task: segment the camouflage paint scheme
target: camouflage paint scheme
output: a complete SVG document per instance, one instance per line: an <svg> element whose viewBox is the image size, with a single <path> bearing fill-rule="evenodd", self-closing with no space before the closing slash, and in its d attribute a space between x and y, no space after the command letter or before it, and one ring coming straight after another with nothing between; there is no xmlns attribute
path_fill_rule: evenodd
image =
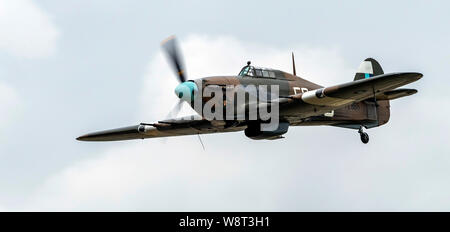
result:
<svg viewBox="0 0 450 232"><path fill-rule="evenodd" d="M273 139L282 138L282 134L286 133L288 126L314 126L325 125L355 129L376 127L388 123L390 115L390 106L389 101L397 98L415 94L418 90L410 89L396 89L399 87L418 80L424 75L413 72L384 74L378 62L371 58L367 58L362 64L353 81L329 87L324 87L297 76L279 70L267 69L275 73L275 77L247 76L221 76L207 77L195 80L195 83L202 83L202 88L212 85L219 86L256 85L278 85L280 100L279 110L280 120L286 127L278 132L270 134L261 134L256 128L260 122L247 120L207 120L197 115L198 120L174 119L164 120L153 123L143 123L134 126L86 134L76 139L84 141L111 141L202 134L240 131L245 130L247 136L253 139ZM204 98L203 103L210 99ZM370 71L366 71L368 66Z"/></svg>

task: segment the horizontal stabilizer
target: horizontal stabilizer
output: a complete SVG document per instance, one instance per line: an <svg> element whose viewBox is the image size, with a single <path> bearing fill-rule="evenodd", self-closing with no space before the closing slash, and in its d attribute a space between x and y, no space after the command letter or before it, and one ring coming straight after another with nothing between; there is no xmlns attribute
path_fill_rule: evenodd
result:
<svg viewBox="0 0 450 232"><path fill-rule="evenodd" d="M412 95L418 92L416 89L396 89L394 90L390 90L376 96L377 100L392 100L403 97Z"/></svg>

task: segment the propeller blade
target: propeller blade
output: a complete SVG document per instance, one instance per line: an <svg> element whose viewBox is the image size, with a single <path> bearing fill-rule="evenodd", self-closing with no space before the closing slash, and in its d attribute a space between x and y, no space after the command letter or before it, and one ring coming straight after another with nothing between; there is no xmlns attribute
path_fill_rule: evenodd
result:
<svg viewBox="0 0 450 232"><path fill-rule="evenodd" d="M181 83L186 81L185 67L184 67L180 50L178 48L176 41L175 36L171 36L162 42L161 45L164 49L168 59L170 63L175 71L175 72L178 77L178 79Z"/></svg>
<svg viewBox="0 0 450 232"><path fill-rule="evenodd" d="M172 109L166 117L166 119L170 119L175 118L178 114L182 107L183 101L180 99L177 103Z"/></svg>

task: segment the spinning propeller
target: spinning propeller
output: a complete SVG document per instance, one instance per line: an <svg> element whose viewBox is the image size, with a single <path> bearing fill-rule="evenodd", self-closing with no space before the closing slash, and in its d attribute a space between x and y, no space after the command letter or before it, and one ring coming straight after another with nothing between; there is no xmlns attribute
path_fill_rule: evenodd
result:
<svg viewBox="0 0 450 232"><path fill-rule="evenodd" d="M181 109L183 101L191 102L194 98L194 93L198 91L197 85L192 81L187 81L186 75L181 53L174 36L170 36L170 37L163 41L161 45L165 52L170 64L171 64L174 71L180 84L175 88L175 93L179 99L177 103L174 107L169 113L166 118L168 119L177 116ZM202 146L203 150L206 150L200 136L200 134L197 134L200 142Z"/></svg>
<svg viewBox="0 0 450 232"><path fill-rule="evenodd" d="M171 36L162 42L161 45L165 52L168 60L172 67L175 73L180 84L175 88L175 93L179 99L179 100L172 110L169 113L167 117L176 117L181 109L183 101L191 102L194 96L194 92L199 91L195 83L191 81L187 81L185 68L183 62L181 53L176 41L175 36Z"/></svg>

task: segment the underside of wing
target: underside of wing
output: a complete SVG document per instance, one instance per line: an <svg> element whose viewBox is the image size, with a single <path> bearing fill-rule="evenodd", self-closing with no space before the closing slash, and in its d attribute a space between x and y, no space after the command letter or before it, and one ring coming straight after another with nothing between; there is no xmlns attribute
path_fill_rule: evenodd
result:
<svg viewBox="0 0 450 232"><path fill-rule="evenodd" d="M221 121L210 121L203 119L198 119L198 117L190 117L190 119L172 119L150 124L142 123L138 125L114 129L95 132L78 137L77 140L84 141L114 141L151 138L165 137L189 135L215 133L239 131L244 130L246 126L237 124L229 125L225 122Z"/></svg>

